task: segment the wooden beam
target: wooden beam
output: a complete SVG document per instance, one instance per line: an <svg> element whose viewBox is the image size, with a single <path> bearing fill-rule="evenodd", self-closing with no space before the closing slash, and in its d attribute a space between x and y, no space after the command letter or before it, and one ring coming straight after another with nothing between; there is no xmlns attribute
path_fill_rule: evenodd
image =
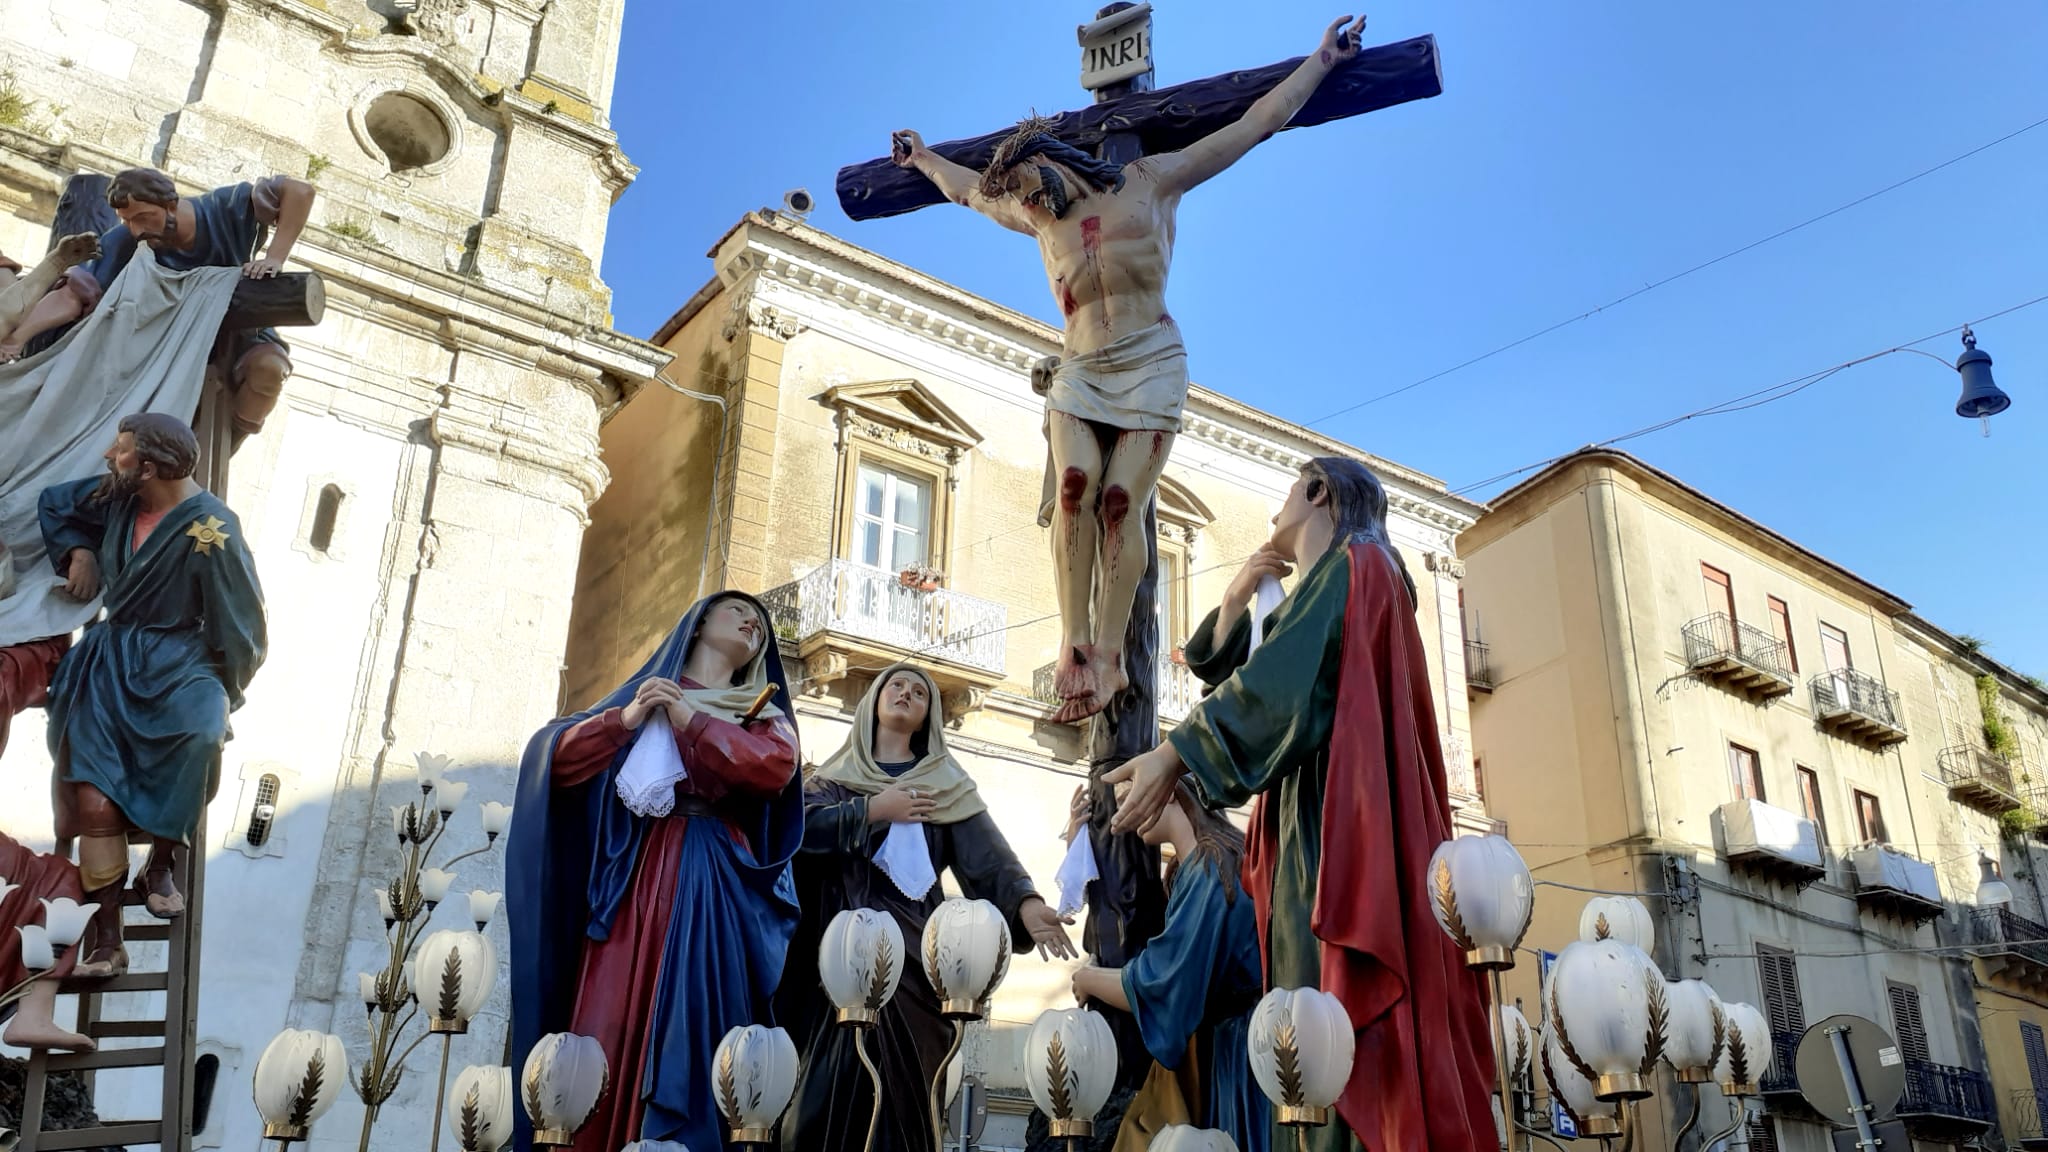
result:
<svg viewBox="0 0 2048 1152"><path fill-rule="evenodd" d="M1146 155L1175 151L1242 117L1257 99L1289 76L1305 56L1264 67L1239 71L1129 95L1051 117L1051 133L1066 143L1093 152L1111 132L1136 134ZM1289 121L1288 129L1307 127L1442 94L1442 83L1435 37L1427 35L1367 49L1329 74L1305 106ZM855 221L893 216L946 201L928 178L885 157L841 168L835 191L846 216ZM1013 131L1005 130L931 146L935 153L978 172L985 169L997 145Z"/></svg>
<svg viewBox="0 0 2048 1152"><path fill-rule="evenodd" d="M258 279L243 278L237 284L221 326L224 331L270 327L300 327L318 324L324 314L325 302L324 282L316 272L286 272L270 278Z"/></svg>

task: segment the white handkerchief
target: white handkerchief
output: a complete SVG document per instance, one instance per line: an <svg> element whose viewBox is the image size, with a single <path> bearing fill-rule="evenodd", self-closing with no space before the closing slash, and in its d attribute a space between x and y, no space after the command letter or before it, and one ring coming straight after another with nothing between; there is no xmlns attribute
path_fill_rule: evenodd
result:
<svg viewBox="0 0 2048 1152"><path fill-rule="evenodd" d="M1055 878L1059 893L1059 914L1063 916L1072 915L1080 909L1084 902L1086 885L1099 876L1092 848L1092 839L1089 827L1083 824L1071 840Z"/></svg>
<svg viewBox="0 0 2048 1152"><path fill-rule="evenodd" d="M678 750L674 733L663 711L654 710L640 726L617 779L616 788L619 798L635 814L643 816L666 816L673 810L676 784L688 777Z"/></svg>
<svg viewBox="0 0 2048 1152"><path fill-rule="evenodd" d="M875 858L876 864L907 897L920 900L938 880L932 864L924 824L893 821Z"/></svg>
<svg viewBox="0 0 2048 1152"><path fill-rule="evenodd" d="M1256 650L1263 641L1263 628L1266 617L1279 606L1285 595L1284 589L1278 579L1267 575L1261 577L1256 587L1251 613L1249 650Z"/></svg>

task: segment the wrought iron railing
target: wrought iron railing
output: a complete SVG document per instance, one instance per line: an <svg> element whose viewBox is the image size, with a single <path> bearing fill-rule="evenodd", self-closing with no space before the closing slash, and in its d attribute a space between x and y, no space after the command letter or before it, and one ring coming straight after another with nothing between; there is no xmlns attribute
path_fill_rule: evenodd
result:
<svg viewBox="0 0 2048 1152"><path fill-rule="evenodd" d="M904 585L896 573L835 558L797 581L768 590L760 597L772 614L777 635L798 644L821 632L835 632L908 650L917 656L944 660L1000 675L1005 669L1007 610L1004 605L946 589L924 590Z"/></svg>
<svg viewBox="0 0 2048 1152"><path fill-rule="evenodd" d="M1694 668L1731 659L1788 681L1791 677L1785 644L1759 629L1732 619L1725 613L1716 613L1694 620L1684 626L1683 633L1687 664Z"/></svg>
<svg viewBox="0 0 2048 1152"><path fill-rule="evenodd" d="M1952 788L1962 785L1982 785L2017 799L2022 795L2014 765L2010 760L1979 746L1961 745L1942 749L1938 754L1938 767L1943 782Z"/></svg>
<svg viewBox="0 0 2048 1152"><path fill-rule="evenodd" d="M1995 1097L1988 1077L1983 1073L1964 1067L1943 1065L1907 1057L1905 1061L1905 1090L1895 1111L1898 1115L1940 1117L1990 1125L1998 1122Z"/></svg>
<svg viewBox="0 0 2048 1152"><path fill-rule="evenodd" d="M1799 1088L1795 1067L1797 1051L1803 1034L1799 1032L1774 1030L1771 1034L1773 1052L1771 1062L1759 1084L1764 1093L1797 1093Z"/></svg>
<svg viewBox="0 0 2048 1152"><path fill-rule="evenodd" d="M1491 690L1495 684L1488 645L1483 642L1468 640L1464 643L1465 660L1468 685Z"/></svg>
<svg viewBox="0 0 2048 1152"><path fill-rule="evenodd" d="M1855 714L1903 732L1905 725L1898 694L1876 678L1849 668L1816 675L1810 682L1814 708L1818 715L1827 716L1846 712Z"/></svg>
<svg viewBox="0 0 2048 1152"><path fill-rule="evenodd" d="M2012 1125L2006 1135L2024 1142L2039 1141L2043 1135L2042 1116L2048 1113L2048 1089L2019 1088L2010 1090L2008 1095Z"/></svg>
<svg viewBox="0 0 2048 1152"><path fill-rule="evenodd" d="M2003 907L1976 908L1971 914L1969 925L1972 943L1981 951L2017 955L2035 964L2048 968L2048 927Z"/></svg>

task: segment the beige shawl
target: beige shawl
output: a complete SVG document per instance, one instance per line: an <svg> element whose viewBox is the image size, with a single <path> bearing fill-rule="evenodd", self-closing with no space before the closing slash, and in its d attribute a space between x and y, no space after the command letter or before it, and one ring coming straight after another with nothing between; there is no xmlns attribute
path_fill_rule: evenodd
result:
<svg viewBox="0 0 2048 1152"><path fill-rule="evenodd" d="M935 804L931 822L942 824L957 823L987 810L972 779L950 753L945 742L943 708L937 686L926 673L909 663L897 663L883 670L870 685L855 711L852 730L845 745L815 773L817 779L834 782L862 795L874 795L898 784L911 785L930 795ZM875 761L876 702L882 687L898 672L908 672L924 680L930 702L925 725L926 753L912 768L893 778Z"/></svg>

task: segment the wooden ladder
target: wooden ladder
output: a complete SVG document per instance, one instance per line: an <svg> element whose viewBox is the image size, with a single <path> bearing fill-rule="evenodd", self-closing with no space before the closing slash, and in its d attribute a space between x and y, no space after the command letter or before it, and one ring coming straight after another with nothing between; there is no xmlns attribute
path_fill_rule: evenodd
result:
<svg viewBox="0 0 2048 1152"><path fill-rule="evenodd" d="M203 822L191 848L182 851L173 879L186 900L186 912L171 921L131 920L123 927L126 943L159 942L167 943L165 968L102 979L67 978L59 991L78 996L77 1030L102 1046L96 1052L71 1054L34 1050L29 1057L18 1152L67 1152L84 1149L156 1145L166 1152L189 1152L192 1140L194 1052L199 981L200 920L205 838ZM46 1129L44 1112L50 1075L79 1072L92 1093L99 1070L161 1067L162 1073L161 1105L156 1119L102 1121L95 1126L60 1130ZM102 998L113 993L164 993L161 1017L109 1019ZM108 1049L106 1040L157 1040L154 1045ZM124 905L139 907L142 899L124 886Z"/></svg>

